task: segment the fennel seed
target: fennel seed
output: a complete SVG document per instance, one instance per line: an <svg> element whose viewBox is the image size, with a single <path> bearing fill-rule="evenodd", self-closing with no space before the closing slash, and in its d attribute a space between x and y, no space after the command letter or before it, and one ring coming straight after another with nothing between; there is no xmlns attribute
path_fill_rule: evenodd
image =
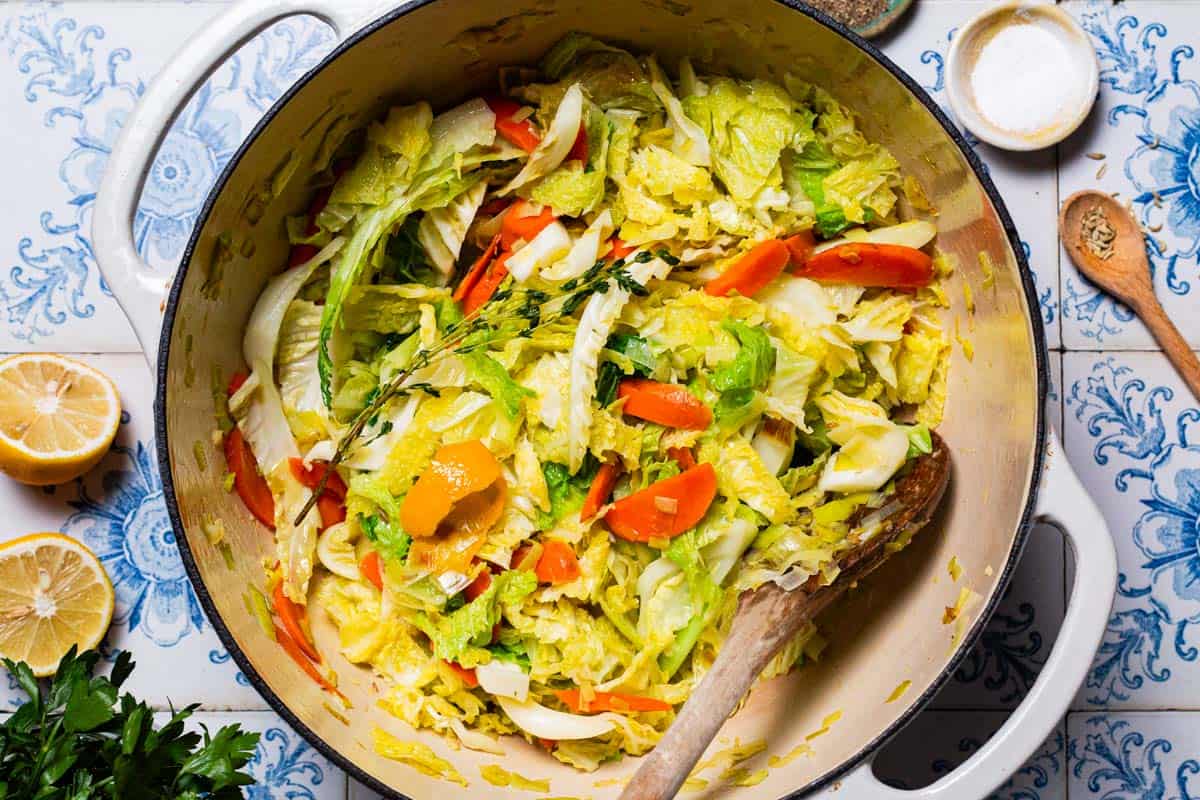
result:
<svg viewBox="0 0 1200 800"><path fill-rule="evenodd" d="M1102 260L1109 260L1114 254L1113 243L1116 237L1116 232L1109 219L1099 206L1093 206L1085 214L1081 223L1080 239L1083 246L1096 257Z"/></svg>

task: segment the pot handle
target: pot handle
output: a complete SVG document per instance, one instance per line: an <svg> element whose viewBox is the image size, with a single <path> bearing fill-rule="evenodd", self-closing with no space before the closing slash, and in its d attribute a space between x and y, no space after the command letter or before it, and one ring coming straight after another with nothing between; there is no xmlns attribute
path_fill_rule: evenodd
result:
<svg viewBox="0 0 1200 800"><path fill-rule="evenodd" d="M1076 572L1067 610L1055 646L1028 694L997 732L980 749L956 769L922 790L902 790L887 786L873 774L871 760L865 762L820 796L825 800L849 799L860 800L974 800L985 797L1012 776L1043 743L1068 709L1091 664L1107 624L1117 583L1116 551L1105 520L1070 467L1056 434L1048 435L1045 473L1036 508L1036 520L1059 526L1073 546Z"/></svg>
<svg viewBox="0 0 1200 800"><path fill-rule="evenodd" d="M271 24L291 15L310 14L333 26L337 40L342 41L361 25L368 11L379 0L243 0L230 7L190 39L150 84L124 125L110 155L93 210L92 239L99 269L131 324L153 371L156 362L163 309L172 277L152 268L141 259L132 234L138 201L154 157L171 124L194 93L227 57Z"/></svg>

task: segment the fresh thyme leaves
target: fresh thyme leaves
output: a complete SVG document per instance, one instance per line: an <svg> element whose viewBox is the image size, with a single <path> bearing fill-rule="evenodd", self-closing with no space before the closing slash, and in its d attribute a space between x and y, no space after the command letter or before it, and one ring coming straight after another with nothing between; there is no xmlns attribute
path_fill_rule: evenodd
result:
<svg viewBox="0 0 1200 800"><path fill-rule="evenodd" d="M77 654L73 647L63 658L47 691L43 691L27 664L3 660L11 676L30 698L0 726L0 796L7 798L33 798L85 800L116 798L165 798L227 800L243 797L240 787L254 782L243 770L254 750L259 734L246 732L232 724L212 734L185 732L184 723L196 706L176 711L166 725L157 729L151 707L118 690L134 667L128 652L120 653L108 678L92 675L100 656L95 650Z"/></svg>
<svg viewBox="0 0 1200 800"><path fill-rule="evenodd" d="M408 383L409 378L450 352L463 354L485 349L493 343L531 335L537 329L576 312L592 295L606 291L612 283L636 296L645 296L649 291L629 274L623 259L610 262L599 259L581 276L562 285L563 294L552 299L545 291L517 286L510 277L477 313L449 324L438 341L416 352L406 368L378 387L365 407L358 413L341 439L326 471L293 522L298 526L312 509L324 489L328 477L345 458L366 429L391 401L418 391L436 396L438 390L426 383ZM647 251L642 251L633 259L638 263L647 263L655 257Z"/></svg>

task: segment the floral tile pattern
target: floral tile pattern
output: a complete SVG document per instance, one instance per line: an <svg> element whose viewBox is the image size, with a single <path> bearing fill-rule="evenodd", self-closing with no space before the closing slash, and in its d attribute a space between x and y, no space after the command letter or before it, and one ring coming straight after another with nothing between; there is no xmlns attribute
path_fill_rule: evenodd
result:
<svg viewBox="0 0 1200 800"><path fill-rule="evenodd" d="M156 71L194 30L220 9L212 4L32 4L9 4L0 11L0 94L8 111L0 139L5 152L38 154L15 167L32 173L19 183L26 191L20 210L0 223L0 351L52 348L59 351L114 352L138 349L129 328L98 273L90 241L91 211L107 158L124 121ZM134 238L143 257L166 274L176 265L210 187L247 132L286 87L315 64L332 46L332 31L313 18L291 18L278 23L232 56L193 97L165 138L147 179L134 223Z"/></svg>
<svg viewBox="0 0 1200 800"><path fill-rule="evenodd" d="M1060 147L1059 193L1064 197L1080 189L1097 187L1117 194L1128 203L1149 234L1147 252L1151 262L1157 294L1193 346L1200 346L1200 319L1194 313L1200 246L1200 195L1196 157L1200 144L1200 64L1196 62L1194 27L1200 5L1192 0L1116 4L1076 1L1068 6L1092 38L1101 67L1101 92L1095 109L1085 126ZM1157 349L1152 338L1127 308L1102 294L1076 271L1064 253L1062 259L1063 342L1070 348Z"/></svg>
<svg viewBox="0 0 1200 800"><path fill-rule="evenodd" d="M1192 309L1200 267L1200 70L1194 47L1200 0L1064 0L1092 37L1102 69L1100 102L1085 127L1055 151L1014 156L974 142L1012 211L1037 276L1040 310L1053 354L1050 420L1061 431L1068 456L1110 520L1120 555L1121 588L1104 641L1068 720L993 797L1005 799L1200 800L1200 427L1200 409L1159 354L1149 337L1127 310L1092 289L1069 264L1055 240L1058 197L1091 185L1121 193L1153 235L1149 247L1157 290L1193 345L1200 346L1200 320ZM151 379L125 321L98 273L88 231L95 193L117 134L147 83L188 37L221 10L222 2L14 2L0 5L0 91L7 113L0 137L10 183L23 191L0 224L0 352L47 350L79 352L117 380L127 412L116 445L99 467L77 483L43 491L0 480L0 505L15 514L0 539L36 530L62 531L87 543L103 559L117 590L117 615L105 651L131 650L140 664L129 687L161 708L197 700L205 709L196 720L212 727L234 720L263 733L247 798L373 799L270 713L217 640L182 569L154 464ZM919 787L950 771L986 741L1025 693L1050 651L1064 612L1068 553L1057 531L1035 529L1011 588L980 642L931 706L879 756L878 772L900 786ZM164 141L147 181L134 225L139 251L166 276L178 260L207 191L257 118L333 45L330 29L312 18L292 18L277 24L239 50L193 98ZM922 0L899 31L881 42L887 53L944 103L944 63L953 31L991 0ZM18 701L16 688L0 680L0 710Z"/></svg>
<svg viewBox="0 0 1200 800"><path fill-rule="evenodd" d="M1105 513L1117 544L1121 581L1109 628L1078 701L1085 708L1200 708L1200 672L1197 668L1200 613L1200 547L1197 522L1200 511L1200 409L1161 354L1100 354L1066 353L1064 371L1066 390L1065 450L1084 483Z"/></svg>
<svg viewBox="0 0 1200 800"><path fill-rule="evenodd" d="M1068 721L1068 737L1069 790L1072 797L1093 797L1105 800L1194 800L1200 796L1200 763L1197 759L1196 733L1200 724L1200 716L1194 713L1161 712L1157 713L1072 713Z"/></svg>

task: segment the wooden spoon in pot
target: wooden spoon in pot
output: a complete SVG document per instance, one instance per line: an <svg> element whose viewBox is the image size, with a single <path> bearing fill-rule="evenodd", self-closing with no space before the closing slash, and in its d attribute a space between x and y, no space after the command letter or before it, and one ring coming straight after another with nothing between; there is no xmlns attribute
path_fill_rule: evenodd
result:
<svg viewBox="0 0 1200 800"><path fill-rule="evenodd" d="M1109 195L1095 190L1084 190L1069 196L1061 208L1059 220L1060 237L1073 262L1087 278L1132 308L1153 335L1196 397L1200 399L1200 363L1183 337L1164 311L1154 292L1143 233L1130 212Z"/></svg>
<svg viewBox="0 0 1200 800"><path fill-rule="evenodd" d="M771 582L742 595L730 631L713 664L680 711L670 729L643 762L621 795L621 800L662 800L673 798L714 737L773 656L794 638L801 628L849 588L885 561L892 551L888 544L909 538L930 521L944 493L950 473L950 458L947 446L937 434L932 434L933 452L917 459L906 474L896 481L895 492L884 505L896 507L876 534L839 558L841 572L832 584L820 586L816 575L794 591L786 591ZM862 512L851 518L852 524L861 521Z"/></svg>

